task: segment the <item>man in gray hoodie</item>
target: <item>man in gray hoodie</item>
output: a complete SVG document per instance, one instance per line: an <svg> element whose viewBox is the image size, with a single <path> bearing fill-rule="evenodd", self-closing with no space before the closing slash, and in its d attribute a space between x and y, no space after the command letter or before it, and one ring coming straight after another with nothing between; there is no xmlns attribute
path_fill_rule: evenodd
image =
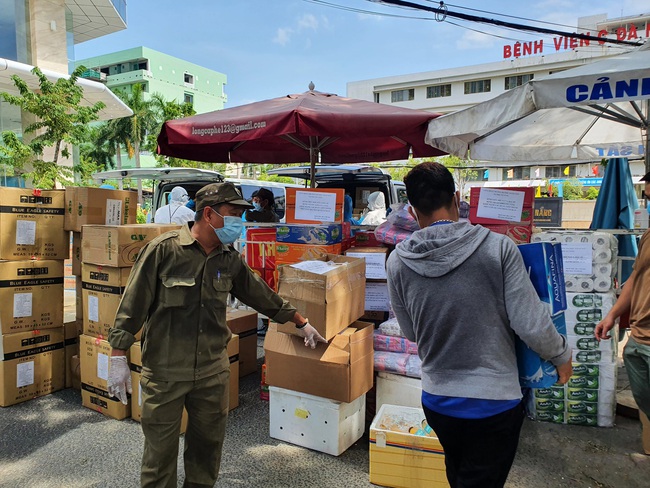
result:
<svg viewBox="0 0 650 488"><path fill-rule="evenodd" d="M564 338L556 331L547 309L539 299L526 272L522 258L515 244L507 237L458 220L459 197L450 171L439 163L422 163L411 170L404 180L412 214L421 229L396 247L387 262L388 280L391 303L402 331L408 339L417 343L422 365L422 404L428 423L436 433L445 451L446 473L451 487L500 487L504 485L515 456L524 415L515 351L515 334L542 357L557 365L560 383L566 383L571 375L571 351Z"/></svg>

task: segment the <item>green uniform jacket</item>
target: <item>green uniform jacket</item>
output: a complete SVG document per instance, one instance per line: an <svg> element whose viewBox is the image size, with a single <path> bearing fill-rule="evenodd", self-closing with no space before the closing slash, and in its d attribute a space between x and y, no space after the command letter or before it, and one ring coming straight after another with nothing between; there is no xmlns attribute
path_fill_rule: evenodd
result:
<svg viewBox="0 0 650 488"><path fill-rule="evenodd" d="M226 347L231 335L226 323L227 299L229 292L244 303L276 321L282 323L292 320L296 309L269 288L266 283L247 266L238 252L227 246L221 246L207 256L190 232L189 224L185 224L181 229L168 232L148 243L141 251L130 275L117 313L114 327L109 331L109 342L113 348L127 350L135 341L135 334L143 327L142 352L143 376L162 381L195 381L218 373L228 367Z"/></svg>

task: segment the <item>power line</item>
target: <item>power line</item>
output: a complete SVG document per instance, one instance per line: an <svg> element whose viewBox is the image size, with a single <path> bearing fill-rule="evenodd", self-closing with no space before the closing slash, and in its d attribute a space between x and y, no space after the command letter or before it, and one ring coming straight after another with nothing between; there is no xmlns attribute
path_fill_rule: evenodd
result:
<svg viewBox="0 0 650 488"><path fill-rule="evenodd" d="M382 3L398 7L431 12L443 20L447 17L451 17L474 22L493 25L520 30L546 34L565 36L584 40L636 46L640 45L634 42L615 39L594 36L578 33L572 33L550 29L509 22L456 12L452 12L447 9L443 2L440 2L440 7L431 7L402 0L367 0L376 3Z"/></svg>

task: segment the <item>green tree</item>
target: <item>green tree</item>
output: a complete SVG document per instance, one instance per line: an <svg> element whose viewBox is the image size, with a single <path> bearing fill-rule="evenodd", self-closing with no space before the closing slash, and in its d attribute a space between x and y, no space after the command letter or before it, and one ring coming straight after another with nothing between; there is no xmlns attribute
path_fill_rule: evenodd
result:
<svg viewBox="0 0 650 488"><path fill-rule="evenodd" d="M571 180L566 180L562 182L563 196L564 200L580 200L584 198L583 193L583 187L581 182L575 178ZM554 185L554 195L558 195L559 183Z"/></svg>
<svg viewBox="0 0 650 488"><path fill-rule="evenodd" d="M588 200L593 200L597 199L599 193L599 189L595 187L589 187L586 192L585 198Z"/></svg>
<svg viewBox="0 0 650 488"><path fill-rule="evenodd" d="M79 144L86 140L89 123L98 119L99 111L105 107L104 103L98 102L91 106L82 106L83 88L77 84L78 77L86 69L80 65L68 78L63 77L52 83L36 66L32 72L39 80L39 89L32 90L24 80L15 74L12 79L20 95L14 95L4 92L0 93L0 97L11 104L20 107L23 113L31 113L35 120L24 128L22 141L14 132L8 131L1 133L4 146L0 146L0 162L13 166L16 173L32 180L34 186L47 189L56 187L57 182L65 185L71 183L73 173L71 168L59 165L59 157L70 158L70 146ZM52 148L53 152L51 159L45 155L46 148Z"/></svg>
<svg viewBox="0 0 650 488"><path fill-rule="evenodd" d="M467 183L478 179L478 175L477 162L469 159L462 159L456 156L450 155L435 158L438 162L442 164L450 170L454 176L454 180L462 198L465 195L466 191L465 191Z"/></svg>

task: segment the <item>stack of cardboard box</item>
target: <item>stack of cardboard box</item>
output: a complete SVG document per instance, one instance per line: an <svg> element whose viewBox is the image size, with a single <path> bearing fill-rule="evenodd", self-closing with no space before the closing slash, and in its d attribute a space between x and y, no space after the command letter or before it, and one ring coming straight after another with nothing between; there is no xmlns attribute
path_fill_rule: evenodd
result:
<svg viewBox="0 0 650 488"><path fill-rule="evenodd" d="M319 343L314 350L305 346L293 323L279 324L271 323L264 344L267 370L266 381L270 387L270 427L271 437L335 455L339 455L361 437L365 429L365 394L373 385L372 323L357 321L364 314L365 276L365 260L337 255L327 255L320 259L279 267L279 294L297 307L323 337L328 340L328 344Z"/></svg>
<svg viewBox="0 0 650 488"><path fill-rule="evenodd" d="M469 219L472 224L479 224L495 232L506 235L518 244L530 243L533 230L534 202L534 188L490 188L472 187L470 193L470 210ZM507 219L499 218L500 214ZM514 214L521 216L515 219Z"/></svg>
<svg viewBox="0 0 650 488"><path fill-rule="evenodd" d="M62 389L65 383L64 360L63 293L64 261L69 255L69 236L63 229L64 213L64 192L60 190L44 190L9 188L0 188L0 301L3 305L0 309L0 406L9 406Z"/></svg>
<svg viewBox="0 0 650 488"><path fill-rule="evenodd" d="M390 303L388 291L386 268L386 262L389 250L385 247L352 247L345 252L345 256L364 259L366 263L365 311L362 320L383 321L387 318L390 307Z"/></svg>

